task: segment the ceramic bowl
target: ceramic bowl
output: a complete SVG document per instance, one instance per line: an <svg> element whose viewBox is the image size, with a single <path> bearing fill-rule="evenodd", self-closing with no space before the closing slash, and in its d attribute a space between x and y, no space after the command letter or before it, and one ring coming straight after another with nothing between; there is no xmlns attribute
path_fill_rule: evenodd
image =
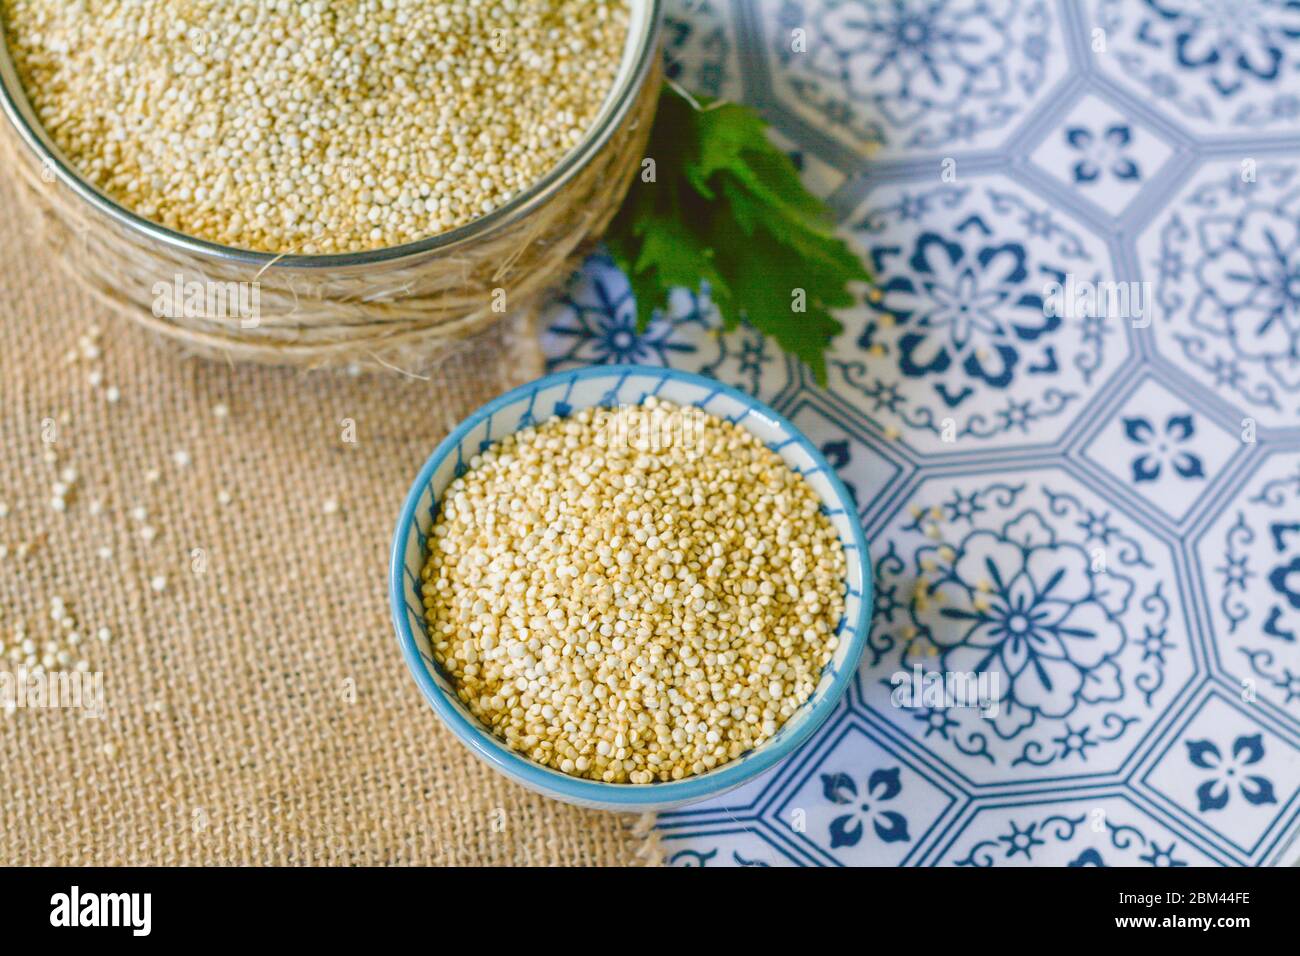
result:
<svg viewBox="0 0 1300 956"><path fill-rule="evenodd" d="M416 477L398 520L391 553L389 580L392 616L403 657L419 688L445 725L474 753L498 771L534 791L580 806L630 812L663 810L711 798L742 785L789 756L825 721L846 691L865 644L871 605L870 565L864 536L852 498L814 445L783 417L744 393L704 377L665 368L632 366L602 366L553 374L505 394L474 412L436 448ZM836 630L841 640L812 697L767 741L736 759L706 773L671 782L644 784L611 784L568 775L539 764L510 749L467 711L433 657L423 618L419 584L428 536L443 492L475 454L503 436L555 416L566 416L587 407L639 404L652 395L679 404L695 405L751 431L805 477L818 496L844 547L847 560L845 613Z"/></svg>

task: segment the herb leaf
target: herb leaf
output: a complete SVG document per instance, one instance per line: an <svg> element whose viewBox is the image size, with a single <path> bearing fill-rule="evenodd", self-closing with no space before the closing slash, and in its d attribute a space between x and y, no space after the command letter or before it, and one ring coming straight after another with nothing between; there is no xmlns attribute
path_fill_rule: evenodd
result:
<svg viewBox="0 0 1300 956"><path fill-rule="evenodd" d="M826 380L825 349L842 327L829 311L856 302L848 283L871 280L861 261L837 235L825 204L805 189L790 158L767 139L765 122L753 110L733 103L697 109L683 97L665 86L648 148L654 174L637 177L605 240L617 264L628 274L636 301L638 326L644 330L656 309L666 308L671 290L680 285L697 291L705 283L729 330L744 319L808 365L820 383Z"/></svg>

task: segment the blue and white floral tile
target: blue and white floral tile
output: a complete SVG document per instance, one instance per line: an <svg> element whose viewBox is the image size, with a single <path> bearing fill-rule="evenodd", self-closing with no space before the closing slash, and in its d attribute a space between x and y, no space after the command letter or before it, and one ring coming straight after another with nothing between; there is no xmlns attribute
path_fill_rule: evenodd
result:
<svg viewBox="0 0 1300 956"><path fill-rule="evenodd" d="M1220 865L1222 861L1197 849L1122 795L1101 795L1056 801L1048 806L1024 800L992 803L979 807L937 858L936 864L969 867L1018 866L1113 867L1120 866L1174 867Z"/></svg>
<svg viewBox="0 0 1300 956"><path fill-rule="evenodd" d="M1194 134L1207 137L1260 133L1300 133L1300 10L1286 0L1242 0L1226 3L1207 3L1202 0L1094 0L1086 4L1085 25L1088 47L1094 52L1096 65L1107 78L1127 88L1137 100L1152 103L1171 120Z"/></svg>
<svg viewBox="0 0 1300 956"><path fill-rule="evenodd" d="M1236 159L1205 163L1136 242L1144 277L1154 286L1152 328L1159 352L1208 389L1221 393L1262 427L1293 428L1300 424L1300 165L1261 158L1256 162Z"/></svg>
<svg viewBox="0 0 1300 956"><path fill-rule="evenodd" d="M1142 122L1128 116L1097 95L1087 94L1050 126L1042 141L1029 156L1033 163L1084 201L1098 207L1103 213L1113 217L1120 215L1148 183L1159 177L1175 150Z"/></svg>
<svg viewBox="0 0 1300 956"><path fill-rule="evenodd" d="M1110 414L1100 420L1081 451L1082 458L1104 473L1116 487L1143 497L1152 508L1180 524L1244 448L1240 430L1233 432L1219 419L1152 378L1139 378Z"/></svg>
<svg viewBox="0 0 1300 956"><path fill-rule="evenodd" d="M1271 707L1295 732L1300 733L1300 452L1269 456L1225 504L1222 511L1196 542L1196 555L1205 593L1210 633L1218 665L1246 695Z"/></svg>
<svg viewBox="0 0 1300 956"><path fill-rule="evenodd" d="M811 128L831 136L860 155L886 160L926 151L988 148L1002 143L1048 91L1065 76L1067 60L1056 4L1043 0L952 0L911 4L839 0L753 0L748 5L760 22L755 39L766 52L772 95L784 109Z"/></svg>
<svg viewBox="0 0 1300 956"><path fill-rule="evenodd" d="M928 479L872 540L877 595L869 647L858 676L862 702L972 787L1018 782L1083 780L1119 772L1194 673L1188 637L1190 612L1177 583L1171 545L1119 512L1072 475L1055 468ZM987 675L990 684L977 707L895 707L891 677L915 669Z"/></svg>
<svg viewBox="0 0 1300 956"><path fill-rule="evenodd" d="M1237 862L1255 864L1271 860L1293 835L1300 808L1300 745L1293 734L1284 736L1263 720L1260 711L1216 688L1201 694L1171 738L1153 754L1153 760L1140 771L1139 787L1191 830L1202 834Z"/></svg>
<svg viewBox="0 0 1300 956"><path fill-rule="evenodd" d="M697 293L680 288L673 293L667 315L657 315L644 332L638 331L635 301L627 278L606 256L593 256L567 284L562 295L544 309L541 319L543 349L551 371L601 364L627 363L680 368L712 376L770 402L792 381L791 361L770 340L745 324L725 333L717 309L708 301L707 290Z"/></svg>
<svg viewBox="0 0 1300 956"><path fill-rule="evenodd" d="M847 421L820 391L802 390L782 408L785 414L803 433L818 436L818 448L844 483L858 508L859 518L868 524L882 507L887 507L891 494L914 469L910 462L898 455L890 443L875 440L855 422Z"/></svg>
<svg viewBox="0 0 1300 956"><path fill-rule="evenodd" d="M1105 241L1005 175L991 174L961 177L959 183L934 185L933 169L923 179L880 187L850 219L850 234L865 256L882 296L845 315L845 331L836 338L829 361L831 391L848 397L868 418L900 437L904 444L925 455L1053 443L1129 353L1124 323L1093 316L1073 317L1070 309L1049 310L1043 290L1051 283L1107 281L1114 275Z"/></svg>
<svg viewBox="0 0 1300 956"><path fill-rule="evenodd" d="M697 95L730 100L740 99L744 93L738 61L738 47L730 0L666 0L663 31L664 77Z"/></svg>
<svg viewBox="0 0 1300 956"><path fill-rule="evenodd" d="M942 824L952 818L952 811L964 802L956 789L904 750L885 740L861 720L851 719L836 722L818 737L822 742L804 759L815 772L797 775L765 811L764 816L775 827L783 828L809 855L823 863L843 865L903 865L917 861L931 845Z"/></svg>
<svg viewBox="0 0 1300 956"><path fill-rule="evenodd" d="M669 861L676 865L1232 865L1300 863L1300 228L1300 79L1294 9L1272 0L1211 4L1179 0L890 0L671 0L673 15L694 24L666 53L689 89L743 97L765 114L811 188L841 213L841 232L879 278L882 298L843 311L826 387L751 328L724 333L706 292L677 291L667 315L639 334L626 280L604 256L593 257L546 314L545 348L553 369L624 360L702 371L753 393L796 421L853 489L876 571L873 631L856 682L832 718L796 755L734 793L659 816ZM999 714L954 707L894 707L889 680L898 669L997 668ZM1048 282L1141 281L1142 315L1101 318L1045 310ZM942 159L955 159L955 181L943 180ZM802 28L807 53L790 46Z"/></svg>

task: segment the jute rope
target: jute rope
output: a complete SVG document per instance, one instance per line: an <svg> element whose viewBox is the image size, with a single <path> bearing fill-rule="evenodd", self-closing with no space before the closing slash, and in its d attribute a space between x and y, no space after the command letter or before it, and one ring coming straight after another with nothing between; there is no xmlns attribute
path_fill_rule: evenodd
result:
<svg viewBox="0 0 1300 956"><path fill-rule="evenodd" d="M509 315L530 311L544 291L564 276L587 253L614 216L642 158L654 114L661 71L657 58L628 113L609 139L581 169L528 215L499 225L466 242L382 264L306 268L274 262L261 266L173 248L108 217L50 174L8 121L0 121L0 157L30 188L47 243L69 274L103 305L142 324L193 353L230 360L314 368L357 364L409 370L425 367L463 341ZM260 306L254 319L227 308L208 315L172 309L156 315L156 284L172 285L177 282L210 288L255 283Z"/></svg>

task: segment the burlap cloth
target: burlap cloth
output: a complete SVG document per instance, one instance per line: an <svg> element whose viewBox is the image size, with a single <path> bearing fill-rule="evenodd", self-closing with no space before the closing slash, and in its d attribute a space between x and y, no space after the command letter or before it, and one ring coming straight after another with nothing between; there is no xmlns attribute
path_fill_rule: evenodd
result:
<svg viewBox="0 0 1300 956"><path fill-rule="evenodd" d="M531 373L535 359L503 330L490 333L427 380L240 367L180 356L122 319L102 313L64 277L7 174L0 170L0 468L0 498L10 509L0 526L0 642L22 621L38 645L51 627L50 598L62 596L83 630L111 627L113 640L84 644L87 663L104 674L107 717L88 720L75 711L22 709L0 717L0 770L4 786L0 855L1 864L631 864L642 860L645 821L571 807L534 795L487 769L439 724L404 668L390 625L385 562L398 510L416 471L440 438L471 410ZM50 508L51 484L67 465L80 475L63 514ZM93 323L103 327L100 359L66 358ZM44 461L43 424L52 421L59 464ZM157 537L146 542L132 513L140 505ZM160 574L168 581L160 594L149 583ZM109 404L106 389L116 386L122 398Z"/></svg>

